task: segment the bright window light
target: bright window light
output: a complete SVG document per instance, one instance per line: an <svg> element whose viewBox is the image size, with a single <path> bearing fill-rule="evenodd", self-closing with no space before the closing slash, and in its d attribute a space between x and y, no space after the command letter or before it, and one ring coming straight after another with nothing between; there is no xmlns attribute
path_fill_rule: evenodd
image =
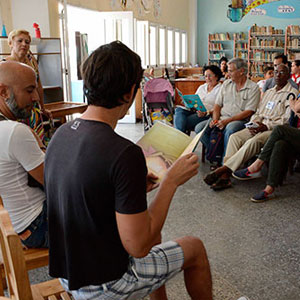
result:
<svg viewBox="0 0 300 300"><path fill-rule="evenodd" d="M177 31L175 31L175 63L178 64L180 63L180 33Z"/></svg>
<svg viewBox="0 0 300 300"><path fill-rule="evenodd" d="M165 54L166 49L165 44L165 28L160 28L159 31L159 64L161 65L165 65L165 60L166 52Z"/></svg>
<svg viewBox="0 0 300 300"><path fill-rule="evenodd" d="M157 33L156 28L155 26L150 26L150 64L151 66L155 66L157 65L157 61L156 48L157 46L156 31Z"/></svg>
<svg viewBox="0 0 300 300"><path fill-rule="evenodd" d="M168 35L167 33L168 37L167 36L168 43L168 64L172 64L174 63L173 50L173 30L168 30Z"/></svg>
<svg viewBox="0 0 300 300"><path fill-rule="evenodd" d="M187 42L186 33L182 33L181 38L181 43L182 47L181 54L182 55L181 60L182 63L186 63L187 62L186 47L187 49L186 44Z"/></svg>

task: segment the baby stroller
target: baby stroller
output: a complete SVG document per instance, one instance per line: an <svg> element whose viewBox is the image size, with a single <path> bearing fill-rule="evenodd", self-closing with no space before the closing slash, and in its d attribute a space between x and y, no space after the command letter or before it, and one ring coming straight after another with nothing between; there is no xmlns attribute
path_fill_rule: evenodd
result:
<svg viewBox="0 0 300 300"><path fill-rule="evenodd" d="M151 128L155 121L161 121L172 125L173 117L173 101L174 91L172 86L170 82L163 78L153 78L146 82L144 86L143 93L143 116L144 132Z"/></svg>

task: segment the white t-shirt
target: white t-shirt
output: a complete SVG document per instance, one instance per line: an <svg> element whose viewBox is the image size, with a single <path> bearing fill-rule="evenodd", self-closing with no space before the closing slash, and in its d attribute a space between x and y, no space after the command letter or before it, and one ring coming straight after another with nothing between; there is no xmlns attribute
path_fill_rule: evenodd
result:
<svg viewBox="0 0 300 300"><path fill-rule="evenodd" d="M43 191L38 188L33 188L28 186L28 172L39 166L44 160L44 154L41 150L36 140L29 127L16 121L5 120L0 122L0 194L3 200L3 203L9 214L15 231L19 233L28 227L37 216L41 213L43 204L45 200L45 195Z"/></svg>
<svg viewBox="0 0 300 300"><path fill-rule="evenodd" d="M198 94L200 98L205 106L207 110L207 111L211 111L213 108L217 98L217 96L219 92L222 85L223 84L219 83L209 92L207 91L208 85L207 83L204 84L199 86L195 94Z"/></svg>

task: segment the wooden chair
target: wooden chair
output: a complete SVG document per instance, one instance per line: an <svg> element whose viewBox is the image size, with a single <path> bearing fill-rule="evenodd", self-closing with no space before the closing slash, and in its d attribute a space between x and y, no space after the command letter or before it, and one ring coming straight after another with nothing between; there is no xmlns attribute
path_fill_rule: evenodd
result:
<svg viewBox="0 0 300 300"><path fill-rule="evenodd" d="M71 298L62 287L58 279L52 280L38 284L30 285L27 271L25 258L20 239L13 229L8 213L5 209L0 209L0 240L8 288L9 294L9 298L0 296L0 300L71 300Z"/></svg>
<svg viewBox="0 0 300 300"><path fill-rule="evenodd" d="M23 252L25 260L26 268L28 270L30 270L46 266L49 264L49 250L44 248L33 248L29 249L23 248ZM1 250L0 253L0 296L4 296L4 289L6 289L7 288L3 261L1 254ZM3 209L3 202L1 196L0 197L0 210Z"/></svg>

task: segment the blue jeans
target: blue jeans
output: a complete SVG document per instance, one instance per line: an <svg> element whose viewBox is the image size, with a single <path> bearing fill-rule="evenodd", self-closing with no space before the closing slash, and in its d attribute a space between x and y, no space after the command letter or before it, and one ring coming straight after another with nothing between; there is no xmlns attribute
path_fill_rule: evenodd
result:
<svg viewBox="0 0 300 300"><path fill-rule="evenodd" d="M224 136L224 147L223 158L225 154L228 142L230 135L245 128L244 124L248 121L241 120L243 121L233 121L229 123L228 123L223 132ZM204 145L207 149L209 146L210 136L211 128L208 126L205 131L200 140ZM212 120L210 119L207 121L209 122Z"/></svg>
<svg viewBox="0 0 300 300"><path fill-rule="evenodd" d="M175 109L174 122L174 127L179 130L185 133L186 131L190 131L194 130L195 126L199 123L209 118L209 116L202 117L198 117L197 113L183 109L183 108L178 107Z"/></svg>
<svg viewBox="0 0 300 300"><path fill-rule="evenodd" d="M195 126L195 130L196 134L200 133L204 128L206 125L208 121L209 123L211 119L207 119L207 120L202 121Z"/></svg>
<svg viewBox="0 0 300 300"><path fill-rule="evenodd" d="M31 230L31 235L26 239L21 241L23 244L29 248L49 248L48 231L47 209L47 204L45 200L44 202L42 211L34 221L24 230L20 233L19 234L23 233L27 230Z"/></svg>

